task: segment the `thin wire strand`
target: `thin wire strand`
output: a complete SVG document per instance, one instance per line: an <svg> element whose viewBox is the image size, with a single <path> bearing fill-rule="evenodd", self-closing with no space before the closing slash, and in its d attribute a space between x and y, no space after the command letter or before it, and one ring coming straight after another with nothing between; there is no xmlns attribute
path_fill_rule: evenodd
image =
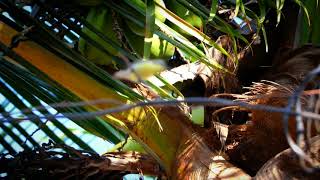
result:
<svg viewBox="0 0 320 180"><path fill-rule="evenodd" d="M289 98L287 107L285 109L290 112L292 112L293 107L296 106L296 115L297 127L296 125L297 131L297 137L299 137L301 133L304 133L304 129L301 125L301 123L303 124L301 116L303 114L298 114L297 110L300 111L301 104L300 99L301 95L305 88L307 84L319 74L320 74L320 64L318 67L313 70L308 74L307 75L303 81L294 92L292 96ZM290 113L284 113L283 116L283 121L285 134L289 145L293 152L295 152L299 157L300 162L305 161L311 164L313 164L312 158L307 155L301 147L295 142L291 136L290 136L288 123L289 119ZM309 168L304 165L304 163L300 163L304 169L305 170L310 173L315 171L319 171L320 167L315 167ZM308 116L304 116L304 117L313 119L316 120L313 118ZM318 116L320 115L313 113L312 113ZM307 112L310 113L312 112Z"/></svg>
<svg viewBox="0 0 320 180"><path fill-rule="evenodd" d="M286 107L284 108L265 105L261 105L255 104L255 105L244 102L234 101L226 99L218 98L190 97L192 98L188 98L180 100L168 100L158 99L150 101L140 102L133 104L126 104L113 108L99 110L90 112L70 113L63 113L63 115L59 114L58 115L46 114L40 116L38 115L29 115L25 117L17 118L7 118L1 117L0 120L2 122L19 121L40 119L55 118L66 118L83 119L115 113L126 111L137 107L156 106L176 106L182 103L187 103L195 105L216 106L238 106L250 109L259 110L266 110L264 111L283 113L287 115L298 115L298 113L290 110ZM300 114L301 116L318 120L320 120L320 115L310 112L302 111ZM110 101L101 99L99 100L94 100L94 104L99 102ZM91 104L91 100L83 104L89 105ZM82 104L81 103L69 104L76 105ZM40 108L44 108L47 106L43 106Z"/></svg>

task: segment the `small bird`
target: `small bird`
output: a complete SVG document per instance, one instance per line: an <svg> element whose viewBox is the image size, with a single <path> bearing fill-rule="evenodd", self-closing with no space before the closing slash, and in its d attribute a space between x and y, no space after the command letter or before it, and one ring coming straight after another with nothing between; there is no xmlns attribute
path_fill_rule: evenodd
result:
<svg viewBox="0 0 320 180"><path fill-rule="evenodd" d="M115 73L114 76L115 78L127 80L135 82L139 82L147 79L153 75L157 73L159 73L167 69L166 66L165 62L162 60L146 60L142 61L136 62L130 65L127 69L121 70Z"/></svg>

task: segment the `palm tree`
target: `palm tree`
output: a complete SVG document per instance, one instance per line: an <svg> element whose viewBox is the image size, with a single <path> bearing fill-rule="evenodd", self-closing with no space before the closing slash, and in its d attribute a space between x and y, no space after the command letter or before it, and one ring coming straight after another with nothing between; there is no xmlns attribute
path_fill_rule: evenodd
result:
<svg viewBox="0 0 320 180"><path fill-rule="evenodd" d="M1 94L17 111L9 111L6 105L1 105L1 129L26 151L16 156L17 152L4 137L4 132L0 137L2 146L11 154L26 161L23 170L9 169L10 165L2 167L12 177L25 176L67 178L82 177L118 178L128 173L143 173L175 179L251 178L241 167L252 175L269 159L286 148L281 140L278 148L247 169L243 166L235 167L225 156L230 155L232 162L238 165L246 161L237 162L237 152L222 154L218 147L229 143L223 136L227 134L232 137L239 133L239 125L234 129L215 123L215 127L221 134L217 140L213 139L211 111L216 112L217 108L206 108L206 118L199 118L202 127L190 121L190 103L225 106L238 106L243 104L218 98L223 93L241 93L241 85L260 79L257 75L253 78L250 72L259 74L258 66L271 64L270 58L290 48L297 47L310 42L314 44L319 43L319 24L315 23L320 12L316 2L295 0L295 3L280 0L272 1L213 1L180 0L174 1L151 0L89 1L74 0L70 2L56 1L17 1L3 0L0 5L2 11L0 28L1 70L0 74ZM93 153L94 149L77 136L60 121L61 118L68 118L87 131L117 145L113 151L99 157ZM54 142L40 146L21 124L24 120L32 122ZM64 141L47 126L49 121L67 137L79 146L79 150L63 145ZM162 59L169 62L188 63L172 70L159 73L164 67L152 59ZM199 96L214 98L193 98L183 101L185 94L191 93L194 86L203 86L205 91L194 93ZM172 72L187 73L189 67L195 67L199 70L191 77L174 78ZM60 148L65 149L60 162L55 159L59 152L50 153L47 149ZM13 129L17 129L30 143L23 142L20 137L13 133ZM42 174L32 168L46 167ZM189 79L193 80L192 85L184 83ZM8 158L2 158L4 164L9 162ZM311 67L302 72L305 76ZM120 76L109 75L116 71ZM144 77L156 73L152 78ZM134 155L124 151L135 151ZM252 152L261 155L253 148ZM78 173L79 166L84 168ZM246 108L252 108L248 102ZM32 151L32 147L41 150ZM249 59L260 59L254 62ZM31 7L31 12L25 9ZM182 87L178 85L182 81Z"/></svg>

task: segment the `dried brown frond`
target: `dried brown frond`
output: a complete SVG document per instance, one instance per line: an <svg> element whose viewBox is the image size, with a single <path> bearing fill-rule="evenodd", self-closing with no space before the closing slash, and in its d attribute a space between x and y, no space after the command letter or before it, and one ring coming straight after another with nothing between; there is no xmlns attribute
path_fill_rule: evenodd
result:
<svg viewBox="0 0 320 180"><path fill-rule="evenodd" d="M92 178L101 179L121 179L124 175L133 173L140 174L142 173L162 176L164 173L160 168L157 162L151 157L145 154L133 152L124 152L108 153L102 156L94 153L78 150L68 146L55 144L51 141L47 144L43 144L40 148L29 151L23 151L13 157L9 157L4 155L0 158L0 172L1 174L5 173L7 179L94 179Z"/></svg>

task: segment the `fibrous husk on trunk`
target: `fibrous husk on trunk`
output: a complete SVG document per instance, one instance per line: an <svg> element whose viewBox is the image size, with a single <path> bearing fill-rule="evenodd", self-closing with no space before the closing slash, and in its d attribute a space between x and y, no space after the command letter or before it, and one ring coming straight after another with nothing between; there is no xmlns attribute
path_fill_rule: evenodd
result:
<svg viewBox="0 0 320 180"><path fill-rule="evenodd" d="M225 152L230 157L230 161L250 174L254 175L264 163L274 156L288 147L287 140L284 131L284 126L289 126L289 132L295 140L296 126L296 122L294 117L290 117L288 124L283 125L283 113L273 112L265 110L250 110L250 121L242 125L230 125L226 142ZM308 73L320 64L320 48L312 47L304 47L291 52L278 61L273 67L273 71L266 75L269 81L263 81L259 83L255 83L250 87L248 92L241 95L234 96L239 100L255 105L265 105L283 108L287 106L288 99L296 88L300 85ZM306 90L316 89L319 84L319 75L315 79L307 83ZM309 96L305 95L301 95L301 101L302 109L306 109L307 102ZM218 145L214 143L219 141L212 140L210 144ZM211 133L217 136L215 130L211 130ZM218 137L213 139L220 139ZM316 132L312 131L313 134Z"/></svg>
<svg viewBox="0 0 320 180"><path fill-rule="evenodd" d="M278 179L309 179L307 180L316 179L320 179L320 171L311 172L307 172L301 165L297 154L292 151L292 149L287 149L278 154L267 162L257 173L254 179L260 180L269 179L267 180ZM315 162L314 162L313 166L307 165L304 167L311 168L320 168L320 136L317 136L311 139L310 150L309 154L312 156Z"/></svg>

